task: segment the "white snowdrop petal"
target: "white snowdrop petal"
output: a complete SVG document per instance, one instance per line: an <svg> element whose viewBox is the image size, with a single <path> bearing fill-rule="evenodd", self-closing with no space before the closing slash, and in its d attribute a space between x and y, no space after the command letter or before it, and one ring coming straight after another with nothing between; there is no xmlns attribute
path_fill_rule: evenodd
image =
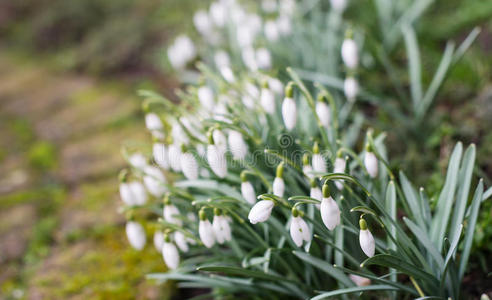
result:
<svg viewBox="0 0 492 300"><path fill-rule="evenodd" d="M256 194L253 186L250 181L246 181L241 183L241 191L242 195L248 203L253 204L257 203L256 202Z"/></svg>
<svg viewBox="0 0 492 300"><path fill-rule="evenodd" d="M137 181L133 181L128 183L132 199L132 204L130 205L143 205L146 203L147 199L147 194L143 185L143 184Z"/></svg>
<svg viewBox="0 0 492 300"><path fill-rule="evenodd" d="M161 253L164 242L164 234L160 231L155 231L153 238L153 239L154 246L159 253L160 251Z"/></svg>
<svg viewBox="0 0 492 300"><path fill-rule="evenodd" d="M377 177L378 173L378 160L376 156L373 152L366 152L364 158L364 164L368 173L369 173L370 177L374 178Z"/></svg>
<svg viewBox="0 0 492 300"><path fill-rule="evenodd" d="M212 170L218 177L223 178L227 175L227 165L226 160L224 154L224 152L218 149L219 148L215 145L208 145L207 150L207 158L209 165Z"/></svg>
<svg viewBox="0 0 492 300"><path fill-rule="evenodd" d="M272 60L271 55L269 50L265 48L260 48L256 50L256 61L258 68L263 69L270 69L272 65Z"/></svg>
<svg viewBox="0 0 492 300"><path fill-rule="evenodd" d="M161 171L156 167L150 166L146 166L143 171L144 171L143 181L149 193L156 197L162 196L167 190L166 186L164 185L167 181Z"/></svg>
<svg viewBox="0 0 492 300"><path fill-rule="evenodd" d="M329 128L330 126L331 118L331 114L330 109L327 103L319 101L316 104L316 112L321 123L325 128Z"/></svg>
<svg viewBox="0 0 492 300"><path fill-rule="evenodd" d="M181 154L182 154L180 145L177 144L179 143L174 143L170 145L169 144L168 153L168 160L169 164L173 171L177 172L181 171L181 165L180 160Z"/></svg>
<svg viewBox="0 0 492 300"><path fill-rule="evenodd" d="M176 247L173 243L166 242L163 244L162 253L164 261L165 262L167 267L172 270L176 269L179 265L180 257L179 258L179 253Z"/></svg>
<svg viewBox="0 0 492 300"><path fill-rule="evenodd" d="M353 39L346 38L342 44L341 52L343 61L346 66L351 69L355 69L357 67L358 63L358 52L357 45Z"/></svg>
<svg viewBox="0 0 492 300"><path fill-rule="evenodd" d="M135 153L131 155L128 160L130 164L131 165L136 168L139 169L141 169L147 166L147 161L144 155L140 153Z"/></svg>
<svg viewBox="0 0 492 300"><path fill-rule="evenodd" d="M161 143L154 143L153 148L153 157L155 161L158 165L164 169L169 169L169 157L168 150L165 144Z"/></svg>
<svg viewBox="0 0 492 300"><path fill-rule="evenodd" d="M180 251L181 250L183 252L188 252L189 248L188 246L187 239L183 233L179 231L175 231L177 232L174 232L174 240Z"/></svg>
<svg viewBox="0 0 492 300"><path fill-rule="evenodd" d="M226 241L230 241L231 239L231 230L227 219L223 216L216 216L218 215L214 216L214 217L212 225L216 239L219 244L223 244Z"/></svg>
<svg viewBox="0 0 492 300"><path fill-rule="evenodd" d="M244 140L242 136L242 134L237 131L233 130L232 129L229 133L228 138L229 148L232 154L234 159L239 160L240 160L244 159L248 151L248 147Z"/></svg>
<svg viewBox="0 0 492 300"><path fill-rule="evenodd" d="M346 98L350 101L354 101L357 95L358 95L359 87L357 80L354 77L350 76L351 77L347 77L344 81L344 93Z"/></svg>
<svg viewBox="0 0 492 300"><path fill-rule="evenodd" d="M213 111L215 105L214 96L213 92L211 88L207 86L202 86L200 87L199 87L197 92L198 98L201 104L205 109L209 111Z"/></svg>
<svg viewBox="0 0 492 300"><path fill-rule="evenodd" d="M334 173L344 173L345 171L346 165L346 161L345 159L341 157L337 157L335 160L334 165ZM344 189L343 188L343 185L342 180L336 180L335 183L336 187L340 190Z"/></svg>
<svg viewBox="0 0 492 300"><path fill-rule="evenodd" d="M318 187L311 187L310 193L310 197L316 199L320 201L322 200L322 192L320 188Z"/></svg>
<svg viewBox="0 0 492 300"><path fill-rule="evenodd" d="M215 241L215 237L212 225L209 220L200 220L199 225L199 235L202 242L207 248L211 248L214 245Z"/></svg>
<svg viewBox="0 0 492 300"><path fill-rule="evenodd" d="M283 197L285 189L285 184L283 179L279 177L276 177L273 182L273 194L279 197Z"/></svg>
<svg viewBox="0 0 492 300"><path fill-rule="evenodd" d="M313 178L315 177L313 173L313 169L311 165L303 165L303 173L309 178Z"/></svg>
<svg viewBox="0 0 492 300"><path fill-rule="evenodd" d="M261 91L260 98L260 102L263 108L268 114L272 114L275 113L275 97L273 93L270 89L266 88L262 88Z"/></svg>
<svg viewBox="0 0 492 300"><path fill-rule="evenodd" d="M178 217L181 215L177 207L172 204L166 204L168 205L164 205L163 212L163 217L166 222L177 225L178 226L182 226L182 220Z"/></svg>
<svg viewBox="0 0 492 300"><path fill-rule="evenodd" d="M354 274L350 274L349 277L357 286L367 286L371 284L371 280L368 278L360 276Z"/></svg>
<svg viewBox="0 0 492 300"><path fill-rule="evenodd" d="M302 218L298 217L292 217L291 223L290 226L290 234L292 239L296 245L298 247L302 246L303 239L302 236L301 228L299 220Z"/></svg>
<svg viewBox="0 0 492 300"><path fill-rule="evenodd" d="M252 208L249 213L248 218L252 224L255 224L259 222L263 222L267 220L270 216L273 208L274 206L274 202L270 200L263 200L258 202L252 207Z"/></svg>
<svg viewBox="0 0 492 300"><path fill-rule="evenodd" d="M209 35L212 30L213 26L212 22L207 12L203 10L199 10L194 14L193 18L193 22L196 29L203 35Z"/></svg>
<svg viewBox="0 0 492 300"><path fill-rule="evenodd" d="M282 114L285 126L288 130L291 130L295 127L297 119L297 112L296 103L294 99L289 97L286 97L283 102L282 105Z"/></svg>
<svg viewBox="0 0 492 300"><path fill-rule="evenodd" d="M339 13L342 13L345 9L347 5L347 0L330 0L331 5L333 10L334 10Z"/></svg>
<svg viewBox="0 0 492 300"><path fill-rule="evenodd" d="M359 239L360 244L361 248L365 254L369 257L373 257L375 253L375 242L374 238L372 234L369 230L365 229L367 230L360 230Z"/></svg>
<svg viewBox="0 0 492 300"><path fill-rule="evenodd" d="M147 129L151 131L154 130L161 130L163 127L162 121L160 119L157 114L153 113L147 113L145 116L145 122Z"/></svg>
<svg viewBox="0 0 492 300"><path fill-rule="evenodd" d="M276 22L274 20L270 20L266 22L265 23L264 30L265 36L269 42L276 42L279 38L280 34L279 33L279 29Z"/></svg>
<svg viewBox="0 0 492 300"><path fill-rule="evenodd" d="M325 225L329 230L333 230L336 226L340 224L340 212L339 208L337 204L333 199L332 197L326 197L328 198L323 198L320 207L320 212L322 219L322 220Z"/></svg>
<svg viewBox="0 0 492 300"><path fill-rule="evenodd" d="M317 154L313 154L312 159L312 166L314 171L317 172L322 173L326 173L327 169L326 168L326 164L324 159L322 155L318 153Z"/></svg>
<svg viewBox="0 0 492 300"><path fill-rule="evenodd" d="M299 223L300 228L301 232L302 239L306 242L310 242L311 240L311 233L307 224L304 219L300 218Z"/></svg>
<svg viewBox="0 0 492 300"><path fill-rule="evenodd" d="M212 134L213 136L214 143L218 150L219 150L224 153L227 151L227 139L224 133L220 130L214 130Z"/></svg>
<svg viewBox="0 0 492 300"><path fill-rule="evenodd" d="M138 250L142 250L144 247L146 242L146 238L145 231L143 227L140 223L133 221L129 221L126 225L126 231L127 237L131 246L135 249Z"/></svg>
<svg viewBox="0 0 492 300"><path fill-rule="evenodd" d="M222 27L226 24L227 18L227 12L226 8L221 1L216 1L211 4L209 9L210 15L212 19L216 26L221 27Z"/></svg>
<svg viewBox="0 0 492 300"><path fill-rule="evenodd" d="M181 160L181 167L182 171L186 178L190 180L194 180L198 178L198 164L193 154L189 153L183 153L180 158Z"/></svg>

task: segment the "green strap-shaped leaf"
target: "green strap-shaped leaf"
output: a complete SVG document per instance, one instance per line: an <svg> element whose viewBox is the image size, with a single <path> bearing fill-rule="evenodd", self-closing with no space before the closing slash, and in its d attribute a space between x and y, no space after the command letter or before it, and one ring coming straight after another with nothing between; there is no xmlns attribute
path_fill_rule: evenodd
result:
<svg viewBox="0 0 492 300"><path fill-rule="evenodd" d="M413 216L420 227L425 230L426 229L426 225L423 218L422 213L422 207L420 203L419 204L419 199L417 194L414 188L403 172L399 173L402 189L406 200Z"/></svg>
<svg viewBox="0 0 492 300"><path fill-rule="evenodd" d="M368 285L370 286L352 287L353 288L340 289L329 292L324 292L321 294L315 297L311 298L311 300L315 300L326 299L330 297L352 293L362 292L367 291L374 291L381 290L379 291L390 290L398 290L398 288L388 285Z"/></svg>

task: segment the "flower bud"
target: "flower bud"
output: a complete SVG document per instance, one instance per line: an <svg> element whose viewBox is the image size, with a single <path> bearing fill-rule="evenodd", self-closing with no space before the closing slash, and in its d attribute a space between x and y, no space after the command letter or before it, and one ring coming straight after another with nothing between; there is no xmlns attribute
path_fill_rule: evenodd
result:
<svg viewBox="0 0 492 300"><path fill-rule="evenodd" d="M279 38L279 28L277 27L277 23L273 20L268 20L270 21L266 21L264 27L264 32L266 37L268 41L272 42L276 42Z"/></svg>
<svg viewBox="0 0 492 300"><path fill-rule="evenodd" d="M365 254L369 257L373 257L375 253L375 241L373 236L369 230L368 230L366 221L362 218L359 220L360 228L359 240L361 248Z"/></svg>
<svg viewBox="0 0 492 300"><path fill-rule="evenodd" d="M205 246L205 247L210 248L215 244L215 238L214 231L212 225L208 219L201 217L199 223L199 235L202 242Z"/></svg>
<svg viewBox="0 0 492 300"><path fill-rule="evenodd" d="M217 146L213 144L207 146L207 158L209 165L212 170L218 177L223 178L227 175L227 165L225 157L223 151L219 150Z"/></svg>
<svg viewBox="0 0 492 300"><path fill-rule="evenodd" d="M162 252L162 248L164 243L164 234L159 230L158 230L154 232L153 241L155 247L158 252Z"/></svg>
<svg viewBox="0 0 492 300"><path fill-rule="evenodd" d="M314 143L313 149L312 166L314 171L320 173L325 173L327 172L326 165L325 161L323 157L319 152L319 147L317 142Z"/></svg>
<svg viewBox="0 0 492 300"><path fill-rule="evenodd" d="M318 100L316 104L316 112L321 123L323 127L328 128L330 127L331 117L331 113L330 109L328 105L325 101L322 101Z"/></svg>
<svg viewBox="0 0 492 300"><path fill-rule="evenodd" d="M160 197L167 191L167 187L164 185L168 182L161 171L156 167L150 166L146 166L143 170L144 174L143 181L149 193L156 197Z"/></svg>
<svg viewBox="0 0 492 300"><path fill-rule="evenodd" d="M180 155L180 162L182 171L186 178L190 180L194 180L198 178L198 164L195 158L192 153L187 152Z"/></svg>
<svg viewBox="0 0 492 300"><path fill-rule="evenodd" d="M165 204L163 210L163 217L166 222L177 225L178 226L182 226L182 221L180 218L181 215L177 207L172 204Z"/></svg>
<svg viewBox="0 0 492 300"><path fill-rule="evenodd" d="M293 85L289 84L286 89L286 96L282 104L282 114L285 126L286 126L287 130L291 130L295 127L297 119L297 114L296 103L294 99L292 97L292 86Z"/></svg>
<svg viewBox="0 0 492 300"><path fill-rule="evenodd" d="M331 231L338 225L340 224L340 210L337 204L329 194L328 184L323 185L323 198L320 207L320 212L324 225Z"/></svg>
<svg viewBox="0 0 492 300"><path fill-rule="evenodd" d="M262 200L258 202L252 207L252 208L249 213L248 218L252 224L255 224L259 222L265 222L270 216L273 208L275 204L272 200Z"/></svg>
<svg viewBox="0 0 492 300"><path fill-rule="evenodd" d="M350 76L344 79L344 93L347 100L351 102L355 101L356 98L358 94L359 88L359 86L357 80L352 76Z"/></svg>
<svg viewBox="0 0 492 300"><path fill-rule="evenodd" d="M174 240L179 249L183 252L188 252L189 249L187 239L183 233L179 231L175 231L174 234Z"/></svg>
<svg viewBox="0 0 492 300"><path fill-rule="evenodd" d="M341 50L341 53L344 64L350 69L354 69L357 68L358 64L358 52L357 45L353 39L351 38L346 38L343 42Z"/></svg>
<svg viewBox="0 0 492 300"><path fill-rule="evenodd" d="M213 26L212 21L209 16L207 12L203 10L199 10L194 14L193 19L193 23L198 32L205 36L207 36L212 32Z"/></svg>
<svg viewBox="0 0 492 300"><path fill-rule="evenodd" d="M270 52L267 48L260 48L256 50L256 60L258 68L261 69L265 70L266 69L270 69L272 65L272 60Z"/></svg>
<svg viewBox="0 0 492 300"><path fill-rule="evenodd" d="M243 160L248 152L248 147L243 138L242 134L237 131L233 130L232 129L229 133L228 137L228 141L230 152L231 150L232 155L235 160Z"/></svg>
<svg viewBox="0 0 492 300"><path fill-rule="evenodd" d="M142 205L146 203L147 199L147 194L144 187L140 182L136 181L130 182L124 182L120 183L119 192L120 192L120 196L123 202L127 205L131 206L138 205Z"/></svg>
<svg viewBox="0 0 492 300"><path fill-rule="evenodd" d="M222 245L225 241L230 241L231 239L231 229L227 219L224 215L214 215L213 223L212 224L217 242Z"/></svg>
<svg viewBox="0 0 492 300"><path fill-rule="evenodd" d="M142 169L146 166L148 165L147 162L147 161L144 155L140 153L135 153L131 155L130 156L128 159L129 162L134 168L138 169Z"/></svg>
<svg viewBox="0 0 492 300"><path fill-rule="evenodd" d="M371 284L371 280L367 278L353 274L350 274L349 277L357 286L367 286Z"/></svg>
<svg viewBox="0 0 492 300"><path fill-rule="evenodd" d="M334 173L344 173L345 171L346 165L346 161L345 159L341 157L337 157L335 160L334 165ZM336 180L335 183L336 187L340 190L344 189L343 188L343 184L341 180Z"/></svg>
<svg viewBox="0 0 492 300"><path fill-rule="evenodd" d="M162 253L164 261L165 262L167 267L172 270L176 269L179 265L180 257L179 258L179 253L176 247L173 243L169 242L164 242L162 250Z"/></svg>
<svg viewBox="0 0 492 300"><path fill-rule="evenodd" d="M145 122L147 129L151 131L164 129L163 128L163 125L161 120L157 114L153 113L147 113L145 116Z"/></svg>
<svg viewBox="0 0 492 300"><path fill-rule="evenodd" d="M169 155L168 150L165 144L157 142L153 144L153 157L155 162L162 168L166 170L169 169Z"/></svg>
<svg viewBox="0 0 492 300"><path fill-rule="evenodd" d="M252 204L252 205L256 203L256 196L254 188L250 181L243 181L241 184L241 192L243 197L248 203Z"/></svg>
<svg viewBox="0 0 492 300"><path fill-rule="evenodd" d="M213 92L211 88L207 86L202 86L200 87L199 87L197 92L198 98L201 104L207 111L212 112L213 110L215 105L214 96Z"/></svg>
<svg viewBox="0 0 492 300"><path fill-rule="evenodd" d="M275 97L273 93L268 87L268 84L261 89L260 98L260 102L263 108L268 114L272 114L275 113Z"/></svg>
<svg viewBox="0 0 492 300"><path fill-rule="evenodd" d="M299 216L294 216L294 213L293 215L290 226L290 233L291 237L294 242L298 247L302 246L303 242L303 241L308 242L310 242L311 238L311 234L308 226L306 222Z"/></svg>
<svg viewBox="0 0 492 300"><path fill-rule="evenodd" d="M370 176L370 177L374 178L377 177L378 173L378 160L375 154L370 150L372 150L368 145L364 158L364 164L366 169Z"/></svg>
<svg viewBox="0 0 492 300"><path fill-rule="evenodd" d="M143 227L140 223L133 221L128 221L126 225L126 231L127 237L131 246L135 249L141 251L144 247L146 242L146 238L145 231Z"/></svg>
<svg viewBox="0 0 492 300"><path fill-rule="evenodd" d="M168 146L168 160L171 167L175 172L177 172L181 171L181 167L180 158L182 153L181 151L181 147L178 143L174 143Z"/></svg>
<svg viewBox="0 0 492 300"><path fill-rule="evenodd" d="M211 17L212 20L217 27L222 27L226 24L227 18L227 10L224 4L220 1L212 2L209 8L209 13Z"/></svg>

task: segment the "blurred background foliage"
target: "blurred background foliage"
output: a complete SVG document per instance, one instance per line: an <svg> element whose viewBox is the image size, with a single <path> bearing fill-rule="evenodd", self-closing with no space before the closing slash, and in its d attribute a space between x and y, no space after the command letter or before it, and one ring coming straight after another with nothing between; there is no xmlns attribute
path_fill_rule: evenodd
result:
<svg viewBox="0 0 492 300"><path fill-rule="evenodd" d="M165 288L156 289L143 278L144 274L163 267L154 263L160 259L154 249L146 249L144 254L135 252L127 246L122 228L122 218L116 212L117 183L115 173L124 162L119 157L119 144L126 138L138 139L144 132L138 100L133 95L137 86L155 87L170 96L177 83L173 80L166 56L166 47L178 33L186 32L193 35L191 18L194 11L207 5L208 1L178 0L2 0L0 4L0 172L0 220L0 240L15 241L13 249L7 248L7 242L0 247L0 298L65 299L81 297L93 299L125 299L166 297ZM406 138L392 134L395 125L384 112L368 105L363 108L373 127L389 132L387 144L397 167L405 168L415 183L430 182L436 191L444 180L442 175L453 145L458 140L477 144L477 173L490 187L492 175L492 14L491 1L475 0L436 0L416 26L423 63L422 76L424 83L428 83L439 61L447 39L460 43L476 25L483 29L474 44L451 72L439 94L434 114L427 116L426 127L408 132L417 143L401 143ZM473 267L492 272L486 258L492 254L492 205L490 201L483 206L475 244L476 253L471 262ZM364 11L373 9L374 1L357 1L361 8L347 10L347 17L365 24L371 33L377 25ZM366 86L389 86L386 71L375 69L367 78ZM391 54L405 70L407 62L404 48L400 47ZM20 224L8 216L31 220ZM40 116L52 119L54 124L47 124ZM477 283L478 278L468 278L469 284ZM407 72L397 72L396 76L407 77Z"/></svg>

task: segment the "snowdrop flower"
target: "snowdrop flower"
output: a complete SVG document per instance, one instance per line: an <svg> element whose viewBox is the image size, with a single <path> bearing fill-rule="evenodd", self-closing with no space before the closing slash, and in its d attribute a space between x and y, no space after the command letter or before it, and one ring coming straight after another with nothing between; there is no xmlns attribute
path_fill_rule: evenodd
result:
<svg viewBox="0 0 492 300"><path fill-rule="evenodd" d="M177 144L179 143L174 143L169 146L168 151L168 161L171 168L176 172L182 171L181 170L181 162L180 158L182 153L181 150L181 146Z"/></svg>
<svg viewBox="0 0 492 300"><path fill-rule="evenodd" d="M296 9L296 1L294 0L283 0L281 1L280 2L280 13L281 15L292 16L294 13Z"/></svg>
<svg viewBox="0 0 492 300"><path fill-rule="evenodd" d="M227 18L227 10L225 6L221 1L216 1L211 4L209 9L210 15L212 19L216 26L221 27L225 25Z"/></svg>
<svg viewBox="0 0 492 300"><path fill-rule="evenodd" d="M198 32L200 32L202 35L207 36L211 33L213 26L212 21L209 16L207 12L203 10L200 10L195 13L193 17L193 21L194 25Z"/></svg>
<svg viewBox="0 0 492 300"><path fill-rule="evenodd" d="M276 21L278 30L280 34L280 35L284 36L289 35L292 31L292 27L291 22L289 17L285 15L281 15Z"/></svg>
<svg viewBox="0 0 492 300"><path fill-rule="evenodd" d="M214 57L214 61L218 69L219 68L227 66L230 66L230 59L228 53L223 50L219 50L215 53Z"/></svg>
<svg viewBox="0 0 492 300"><path fill-rule="evenodd" d="M272 212L272 210L275 204L272 200L261 200L254 205L250 211L248 217L250 223L254 224L267 221L270 216Z"/></svg>
<svg viewBox="0 0 492 300"><path fill-rule="evenodd" d="M301 217L299 212L296 208L292 208L292 218L290 226L290 233L291 237L294 242L298 247L302 246L304 240L307 243L311 241L311 234L307 224Z"/></svg>
<svg viewBox="0 0 492 300"><path fill-rule="evenodd" d="M174 224L178 226L182 226L182 220L179 218L180 214L179 209L178 211L177 207L170 203L169 198L166 194L166 196L164 201L163 216L164 220L169 223Z"/></svg>
<svg viewBox="0 0 492 300"><path fill-rule="evenodd" d="M256 50L256 60L258 68L263 69L270 69L272 65L271 56L270 52L268 49L264 48L260 48Z"/></svg>
<svg viewBox="0 0 492 300"><path fill-rule="evenodd" d="M183 144L188 145L189 143L189 139L186 132L184 130L180 123L178 121L174 121L172 126L171 133L172 136L174 141L180 144Z"/></svg>
<svg viewBox="0 0 492 300"><path fill-rule="evenodd" d="M310 163L309 162L309 156L306 152L303 156L303 165L302 170L305 175L306 176L311 179L315 177L313 173L313 169Z"/></svg>
<svg viewBox="0 0 492 300"><path fill-rule="evenodd" d="M235 160L243 160L248 152L248 147L243 138L241 133L237 131L233 130L232 129L229 133L228 137L228 141L230 152L231 150L232 155Z"/></svg>
<svg viewBox="0 0 492 300"><path fill-rule="evenodd" d="M218 129L214 129L212 133L214 143L218 148L221 151L225 153L227 150L227 139L225 135L222 131Z"/></svg>
<svg viewBox="0 0 492 300"><path fill-rule="evenodd" d="M214 212L214 216L213 220L212 225L216 239L219 244L223 244L226 241L230 241L231 239L231 229L227 219L222 213L220 209L215 209Z"/></svg>
<svg viewBox="0 0 492 300"><path fill-rule="evenodd" d="M255 102L251 96L247 94L244 94L241 99L243 104L244 104L246 108L251 109L253 109L255 105Z"/></svg>
<svg viewBox="0 0 492 300"><path fill-rule="evenodd" d="M219 67L219 71L224 79L229 83L231 83L235 82L235 78L234 74L232 70L229 66Z"/></svg>
<svg viewBox="0 0 492 300"><path fill-rule="evenodd" d="M329 106L326 102L326 97L323 95L319 95L318 100L316 104L316 112L321 123L323 127L328 128L330 127L331 117L331 111Z"/></svg>
<svg viewBox="0 0 492 300"><path fill-rule="evenodd" d="M214 94L211 88L207 86L204 85L199 87L197 92L198 98L201 104L207 111L212 112L214 108L215 104L214 98Z"/></svg>
<svg viewBox="0 0 492 300"><path fill-rule="evenodd" d="M364 164L366 169L370 176L370 177L374 178L377 177L378 173L378 160L376 156L372 150L372 147L368 144L366 147L366 152L364 158Z"/></svg>
<svg viewBox="0 0 492 300"><path fill-rule="evenodd" d="M285 189L285 184L283 178L284 163L282 161L277 167L276 172L276 176L273 182L273 194L279 197L283 197Z"/></svg>
<svg viewBox="0 0 492 300"><path fill-rule="evenodd" d="M164 241L162 249L162 253L164 261L165 262L167 267L172 270L176 269L179 265L180 257L179 258L179 253L176 246L173 243L172 244L168 235L166 235L164 239Z"/></svg>
<svg viewBox="0 0 492 300"><path fill-rule="evenodd" d="M323 198L321 189L319 188L315 180L313 179L311 179L310 197L317 200L322 201L322 197ZM316 204L316 206L319 210L320 208L320 204Z"/></svg>
<svg viewBox="0 0 492 300"><path fill-rule="evenodd" d="M361 248L365 254L369 257L373 257L375 253L375 241L373 236L371 232L368 230L366 221L362 218L359 221L360 228L359 239L360 244Z"/></svg>
<svg viewBox="0 0 492 300"><path fill-rule="evenodd" d="M325 161L323 157L319 152L319 147L317 142L314 143L313 149L312 166L314 171L320 173L326 173L327 171Z"/></svg>
<svg viewBox="0 0 492 300"><path fill-rule="evenodd" d="M252 98L257 99L260 97L260 91L257 86L250 82L246 82L245 87L246 92L252 97Z"/></svg>
<svg viewBox="0 0 492 300"><path fill-rule="evenodd" d="M268 86L268 82L264 82L262 90L261 88L260 98L260 102L263 108L268 114L272 114L275 113L275 97L272 91L270 90Z"/></svg>
<svg viewBox="0 0 492 300"><path fill-rule="evenodd" d="M181 250L183 252L188 252L189 249L187 239L183 233L179 231L175 231L174 234L174 240L180 251Z"/></svg>
<svg viewBox="0 0 492 300"><path fill-rule="evenodd" d="M184 152L187 150L186 149L183 145L182 149L182 153L183 152L180 157L180 161L181 169L186 178L190 180L196 180L198 177L198 164L195 158L192 153L188 152Z"/></svg>
<svg viewBox="0 0 492 300"><path fill-rule="evenodd" d="M202 209L199 214L199 235L202 242L207 248L211 248L215 243L215 236L214 231L212 225L208 219L206 218L206 214Z"/></svg>
<svg viewBox="0 0 492 300"><path fill-rule="evenodd" d="M237 41L240 48L246 48L246 47L250 48L253 44L256 35L252 27L249 26L245 24L237 27L236 30Z"/></svg>
<svg viewBox="0 0 492 300"><path fill-rule="evenodd" d="M334 173L344 173L345 171L346 165L346 161L342 156L341 158L341 153L338 153L334 163ZM340 190L344 189L343 188L343 184L341 180L336 180L335 183L336 187Z"/></svg>
<svg viewBox="0 0 492 300"><path fill-rule="evenodd" d="M158 252L162 252L162 248L164 243L164 234L162 233L163 232L158 230L154 232L153 241L155 247Z"/></svg>
<svg viewBox="0 0 492 300"><path fill-rule="evenodd" d="M139 169L143 169L146 165L147 167L147 161L144 155L140 153L133 153L128 159L129 163L135 168Z"/></svg>
<svg viewBox="0 0 492 300"><path fill-rule="evenodd" d="M341 14L345 9L347 5L347 0L330 0L331 5L333 10L338 13Z"/></svg>
<svg viewBox="0 0 492 300"><path fill-rule="evenodd" d="M163 129L163 125L161 120L157 114L153 113L147 113L145 116L145 123L148 130L152 131L159 130Z"/></svg>
<svg viewBox="0 0 492 300"><path fill-rule="evenodd" d="M185 67L187 63L193 59L196 55L196 50L194 45L190 38L184 35L182 35L177 37L172 45L168 49L168 57L170 62L174 69L181 69Z"/></svg>
<svg viewBox="0 0 492 300"><path fill-rule="evenodd" d="M247 181L247 174L243 171L240 176L241 180L241 193L243 197L248 203L252 205L256 203L256 194L253 186L251 182Z"/></svg>
<svg viewBox="0 0 492 300"><path fill-rule="evenodd" d="M261 4L261 6L264 12L269 13L273 13L277 11L277 1L275 0L263 0Z"/></svg>
<svg viewBox="0 0 492 300"><path fill-rule="evenodd" d="M141 182L135 181L129 182L121 182L119 188L120 196L122 200L125 204L130 206L137 205L142 205L146 203L147 199L147 194L144 187Z"/></svg>
<svg viewBox="0 0 492 300"><path fill-rule="evenodd" d="M293 98L293 87L292 83L289 83L286 88L284 102L283 100L282 107L282 114L285 126L286 126L287 130L291 130L295 127L297 119L297 114L296 103L294 99Z"/></svg>
<svg viewBox="0 0 492 300"><path fill-rule="evenodd" d="M358 56L358 52L357 45L354 40L350 37L346 37L342 44L341 53L344 64L350 69L353 69L357 68L359 59Z"/></svg>
<svg viewBox="0 0 492 300"><path fill-rule="evenodd" d="M152 151L154 160L160 167L167 170L169 168L168 151L166 145L160 142L155 142L153 145Z"/></svg>
<svg viewBox="0 0 492 300"><path fill-rule="evenodd" d="M355 101L356 98L358 94L359 88L359 86L357 80L352 76L348 76L344 81L344 93L347 100L351 102Z"/></svg>
<svg viewBox="0 0 492 300"><path fill-rule="evenodd" d="M248 46L249 47L244 47L241 52L241 55L243 62L248 69L252 71L257 71L258 69L258 65L256 59L256 55L255 51L252 47Z"/></svg>
<svg viewBox="0 0 492 300"><path fill-rule="evenodd" d="M207 158L209 165L212 170L218 177L223 178L227 175L227 163L225 157L225 152L219 146L215 144L215 139L211 133L209 133L209 144L207 148ZM217 130L212 130L215 131Z"/></svg>
<svg viewBox="0 0 492 300"><path fill-rule="evenodd" d="M276 94L281 96L284 91L284 87L282 83L279 79L272 77L268 77L268 84L269 88Z"/></svg>
<svg viewBox="0 0 492 300"><path fill-rule="evenodd" d="M331 231L338 225L340 224L340 210L337 204L334 200L330 195L329 189L327 184L325 183L322 190L323 194L323 198L320 207L320 212L323 222L327 228Z"/></svg>
<svg viewBox="0 0 492 300"><path fill-rule="evenodd" d="M162 196L168 189L163 185L167 183L166 179L161 171L157 167L151 166L146 166L143 170L144 174L143 181L145 186L149 192L151 194L156 197Z"/></svg>
<svg viewBox="0 0 492 300"><path fill-rule="evenodd" d="M371 280L367 278L353 274L350 274L349 277L357 286L367 286L371 284Z"/></svg>
<svg viewBox="0 0 492 300"><path fill-rule="evenodd" d="M131 220L127 222L126 227L126 231L127 237L131 246L135 249L137 250L141 250L144 248L146 241L146 237L144 227L139 223Z"/></svg>
<svg viewBox="0 0 492 300"><path fill-rule="evenodd" d="M265 36L269 42L276 42L279 38L279 30L277 26L277 24L274 20L270 20L265 22L264 29Z"/></svg>

